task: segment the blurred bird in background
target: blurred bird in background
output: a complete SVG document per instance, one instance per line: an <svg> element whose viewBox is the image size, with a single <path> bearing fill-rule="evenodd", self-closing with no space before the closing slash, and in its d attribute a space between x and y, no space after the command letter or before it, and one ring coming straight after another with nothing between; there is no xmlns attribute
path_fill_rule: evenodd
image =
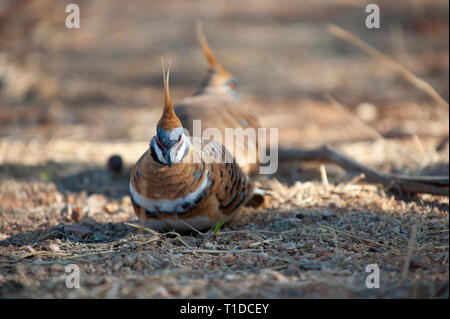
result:
<svg viewBox="0 0 450 319"><path fill-rule="evenodd" d="M237 83L236 78L219 63L211 49L206 39L201 23L197 22L197 35L206 59L208 63L208 68L207 75L202 85L195 94L182 100L180 103L175 106L175 112L184 127L189 131L191 135L194 133L194 120L200 120L202 130L209 128L214 128L220 131L220 136L215 135L208 137L224 145L232 154L245 173L250 174L254 173L259 166L258 157L257 128L261 127L255 116L241 103L240 98L236 90ZM240 134L235 134L235 139L225 139L227 128L236 129L249 130ZM244 140L247 136L247 142ZM249 134L252 132L256 134Z"/></svg>

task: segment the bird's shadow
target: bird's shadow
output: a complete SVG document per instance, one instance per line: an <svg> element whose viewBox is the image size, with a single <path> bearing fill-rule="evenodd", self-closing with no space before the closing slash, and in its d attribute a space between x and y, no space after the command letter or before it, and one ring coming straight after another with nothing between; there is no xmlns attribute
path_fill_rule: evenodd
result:
<svg viewBox="0 0 450 319"><path fill-rule="evenodd" d="M128 195L129 177L131 167L124 167L118 172L113 172L107 169L106 166L96 165L87 165L84 163L68 162L60 163L50 161L41 165L27 165L12 163L5 163L0 166L0 176L5 179L11 178L17 181L26 182L43 182L54 183L59 192L64 195L85 192L88 196L92 194L98 194L103 195L108 199L115 199L119 200L124 196Z"/></svg>

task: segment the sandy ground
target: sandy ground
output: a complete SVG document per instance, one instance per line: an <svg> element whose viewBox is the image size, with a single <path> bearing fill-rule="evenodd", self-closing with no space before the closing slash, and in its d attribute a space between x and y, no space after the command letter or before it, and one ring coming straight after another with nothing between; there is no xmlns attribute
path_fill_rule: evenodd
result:
<svg viewBox="0 0 450 319"><path fill-rule="evenodd" d="M281 162L275 175L254 177L258 184L271 190L262 207L243 209L236 223L223 227L218 233L162 234L139 228L127 192L129 169L146 149L160 115L162 99L161 55L172 61L172 97L176 101L194 92L205 76L205 63L195 36L195 21L201 18L209 41L221 62L238 78L243 101L258 115L263 127L278 127L280 147L314 147L327 144L369 166L383 172L448 175L448 108L438 106L429 96L372 57L327 32L327 24L337 24L388 55L432 85L445 100L449 99L448 1L380 2L382 27L378 31L364 28L366 1L180 1L151 2L134 0L125 6L121 1L78 1L81 11L81 29L69 30L64 27L66 1L34 1L0 1L0 297L63 298L83 297L94 298L139 297L188 298L449 298L448 246L449 242L448 197L396 193L378 186L361 183L356 174L327 163L328 186L321 178L318 162ZM360 120L384 136L379 140L350 120L323 96L324 92L334 96ZM79 290L66 288L66 265L77 264L81 270ZM368 289L365 284L368 264L380 266L380 289ZM112 154L119 154L125 163L122 173L109 172L105 163Z"/></svg>

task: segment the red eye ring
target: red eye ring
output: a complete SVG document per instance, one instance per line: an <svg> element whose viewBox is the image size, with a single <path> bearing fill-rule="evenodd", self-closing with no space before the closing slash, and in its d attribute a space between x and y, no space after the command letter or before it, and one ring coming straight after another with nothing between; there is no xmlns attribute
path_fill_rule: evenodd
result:
<svg viewBox="0 0 450 319"><path fill-rule="evenodd" d="M159 146L164 150L166 147L160 142L158 138L156 140Z"/></svg>

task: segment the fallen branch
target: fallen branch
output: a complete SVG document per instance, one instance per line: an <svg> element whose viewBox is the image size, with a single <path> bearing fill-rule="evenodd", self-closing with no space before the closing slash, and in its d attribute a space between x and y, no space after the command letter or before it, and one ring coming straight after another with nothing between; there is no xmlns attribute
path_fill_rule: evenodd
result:
<svg viewBox="0 0 450 319"><path fill-rule="evenodd" d="M398 174L392 174L390 175L394 177L405 181L421 183L427 184L431 185L444 187L449 186L449 176L410 176Z"/></svg>
<svg viewBox="0 0 450 319"><path fill-rule="evenodd" d="M389 189L396 189L401 192L410 193L425 193L443 196L449 196L449 190L441 187L448 187L449 183L449 176L408 176L379 173L332 149L326 146L317 148L308 150L298 149L279 149L279 156L280 160L326 161L334 163L347 170L359 172L364 174L363 181L369 183L380 184Z"/></svg>
<svg viewBox="0 0 450 319"><path fill-rule="evenodd" d="M444 137L438 145L437 144L436 151L438 151L439 152L443 150L449 142L449 136L445 137Z"/></svg>

